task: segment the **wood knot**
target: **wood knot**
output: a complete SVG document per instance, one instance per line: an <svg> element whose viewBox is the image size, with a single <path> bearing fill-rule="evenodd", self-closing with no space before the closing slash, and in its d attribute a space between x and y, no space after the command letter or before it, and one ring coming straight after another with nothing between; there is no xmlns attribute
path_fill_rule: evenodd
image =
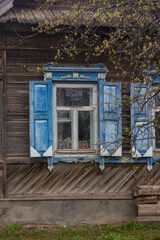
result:
<svg viewBox="0 0 160 240"><path fill-rule="evenodd" d="M10 108L9 107L8 112L12 113L14 111L12 110L14 109Z"/></svg>

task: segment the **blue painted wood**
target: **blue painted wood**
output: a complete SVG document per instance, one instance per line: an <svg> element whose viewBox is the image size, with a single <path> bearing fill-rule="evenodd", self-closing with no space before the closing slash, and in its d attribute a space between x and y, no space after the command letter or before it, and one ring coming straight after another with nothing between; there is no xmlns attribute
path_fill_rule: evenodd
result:
<svg viewBox="0 0 160 240"><path fill-rule="evenodd" d="M102 64L95 64L90 67L80 66L70 67L72 66L65 66L61 67L61 66L57 64L55 65L51 63L48 63L43 66L43 70L46 71L51 72L49 71L56 72L88 72L86 73L90 72L105 73L106 73L107 69L107 67Z"/></svg>
<svg viewBox="0 0 160 240"><path fill-rule="evenodd" d="M100 157L99 162L99 168L101 171L102 173L105 168L105 158L104 157Z"/></svg>
<svg viewBox="0 0 160 240"><path fill-rule="evenodd" d="M30 140L31 144L42 156L45 151L49 146L53 145L52 122L52 83L60 82L63 83L74 83L72 84L81 83L97 83L98 89L98 105L99 103L98 112L99 119L98 124L98 142L107 144L111 141L113 142L118 139L122 136L121 100L121 85L118 83L104 83L104 79L107 68L101 64L95 65L89 68L83 67L61 67L58 65L54 66L50 63L44 66L44 72L48 74L47 82L36 82L30 83L30 136ZM75 157L60 157L52 156L48 157L48 169L51 170L53 169L53 164L61 161L68 162L81 162L92 161L99 162L102 169L105 162L106 163L117 163L121 162L126 163L130 162L134 163L147 161L149 166L152 159L144 157L138 158L131 158L128 162L120 157L113 157L112 154L121 144L121 140L116 143L109 144L108 151L111 155L108 157L87 157L83 158ZM137 106L135 112L135 116L138 116L138 120L144 120L144 113L140 115L138 113L139 106ZM160 159L154 158L153 161L157 161Z"/></svg>
<svg viewBox="0 0 160 240"><path fill-rule="evenodd" d="M160 74L159 76L155 75L151 75L151 76L153 80L152 84L155 85L160 83Z"/></svg>
<svg viewBox="0 0 160 240"><path fill-rule="evenodd" d="M62 162L70 163L72 162L76 162L74 163L79 162L85 162L92 161L99 162L100 160L100 158L96 156L94 157L60 157L54 156L53 159L53 163Z"/></svg>
<svg viewBox="0 0 160 240"><path fill-rule="evenodd" d="M34 125L35 135L35 149L39 152L45 152L48 148L49 147L48 142L48 119L44 120L36 120L34 121L35 127Z"/></svg>
<svg viewBox="0 0 160 240"><path fill-rule="evenodd" d="M156 163L160 161L160 157L153 157L152 160L153 163Z"/></svg>
<svg viewBox="0 0 160 240"><path fill-rule="evenodd" d="M150 97L151 97L149 91L150 86L145 84L133 83L131 85L131 128L132 136L131 140L132 144L132 150L134 147L137 152L138 150L138 153L131 157L148 157L146 154L147 151L152 149L152 137L153 139L152 132L152 124L150 123L152 119L152 105Z"/></svg>
<svg viewBox="0 0 160 240"><path fill-rule="evenodd" d="M78 162L88 162L93 161L99 163L103 165L104 162L104 164L117 163L127 163L125 164L132 163L147 163L145 162L150 161L150 163L154 163L158 161L160 161L160 159L156 158L138 158L140 159L131 158L127 161L121 158L111 157L108 158L104 157L97 157L99 156L91 157L58 157L54 156L53 158L48 158L48 162L49 166L55 164L53 163L64 162L69 163L73 162L77 163Z"/></svg>
<svg viewBox="0 0 160 240"><path fill-rule="evenodd" d="M49 157L47 158L48 166L47 167L50 172L53 170L54 166L53 165L54 161L53 157Z"/></svg>
<svg viewBox="0 0 160 240"><path fill-rule="evenodd" d="M35 113L44 112L44 113L48 112L48 108L47 97L48 94L47 93L48 87L47 89L46 85L38 84L35 85L34 94L34 109ZM40 96L42 97L39 97Z"/></svg>
<svg viewBox="0 0 160 240"><path fill-rule="evenodd" d="M88 82L98 81L98 74L96 73L92 73L86 72L82 74L81 75L78 71L77 74L78 72L78 77L76 78L74 77L73 72L55 72L54 74L53 72L52 80L55 81L64 81L79 82L79 81Z"/></svg>
<svg viewBox="0 0 160 240"><path fill-rule="evenodd" d="M116 150L120 148L122 143L121 144L122 129L121 98L121 83L112 83L100 81L99 84L99 136L99 143L104 146L104 148L109 154L111 157L116 151Z"/></svg>
<svg viewBox="0 0 160 240"><path fill-rule="evenodd" d="M150 74L153 81L152 82L153 86L155 84L159 84L160 82L160 71L156 68L158 67L152 67ZM160 70L160 65L159 68Z"/></svg>
<svg viewBox="0 0 160 240"><path fill-rule="evenodd" d="M152 66L151 70L150 71L146 70L143 71L143 76L146 77L147 75L151 76L152 82L151 80L151 84L155 85L160 83L160 70L159 72L160 66L158 67Z"/></svg>
<svg viewBox="0 0 160 240"><path fill-rule="evenodd" d="M152 171L153 167L152 168L153 161L151 157L148 157L147 160L147 168L149 172Z"/></svg>
<svg viewBox="0 0 160 240"><path fill-rule="evenodd" d="M30 146L35 150L43 157L43 154L47 151L50 146L53 146L53 126L52 105L52 81L44 82L35 82L31 81L30 84ZM50 156L52 156L52 151L50 151Z"/></svg>
<svg viewBox="0 0 160 240"><path fill-rule="evenodd" d="M49 63L45 65L44 65L43 69L46 74L46 80L50 80L58 82L81 82L88 82L86 83L92 82L96 82L100 79L104 79L103 73L105 76L107 69L104 65L100 64L94 65L88 68L88 67L79 66L75 67L65 66L66 67L55 66ZM50 73L48 76L47 73Z"/></svg>

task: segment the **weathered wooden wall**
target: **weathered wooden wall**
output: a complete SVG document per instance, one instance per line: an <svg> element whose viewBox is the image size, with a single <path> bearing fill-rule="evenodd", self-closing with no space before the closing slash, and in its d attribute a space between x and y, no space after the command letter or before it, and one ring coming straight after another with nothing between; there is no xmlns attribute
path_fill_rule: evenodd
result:
<svg viewBox="0 0 160 240"><path fill-rule="evenodd" d="M43 80L43 76L42 72L37 72L37 67L41 67L53 58L54 52L48 49L51 43L47 45L47 40L42 38L37 38L36 41L32 38L28 39L19 38L16 34L8 33L7 38L7 63L6 86L6 125L7 147L7 158L10 163L14 161L19 162L26 163L29 159L29 81L38 81ZM30 69L27 68L30 67Z"/></svg>
<svg viewBox="0 0 160 240"><path fill-rule="evenodd" d="M6 147L5 130L5 84L6 66L6 60L5 41L5 34L2 33L0 36L0 196L4 195L6 190L5 188L6 184L5 185L6 179L6 150L5 152Z"/></svg>
<svg viewBox="0 0 160 240"><path fill-rule="evenodd" d="M7 162L9 163L18 162L25 163L33 161L29 159L29 81L43 80L43 73L37 71L37 67L41 67L48 62L53 61L56 52L58 39L61 37L58 34L54 36L44 35L39 35L35 37L25 38L21 37L8 31L7 36L7 51L6 74L6 136L7 148L6 146ZM84 56L83 53L74 60L67 58L63 60L62 64L67 65L84 65ZM129 108L124 103L123 107L123 127L125 128L126 124L129 125ZM110 71L107 77L107 81L118 81L117 73L112 70L112 66L108 66ZM125 80L122 84L123 90L123 102L125 102L129 94L129 86ZM90 64L101 62L107 64L106 59L100 58L92 58ZM129 149L128 144L124 143L122 148L125 154ZM25 33L21 33L23 37Z"/></svg>
<svg viewBox="0 0 160 240"><path fill-rule="evenodd" d="M2 161L3 150L4 146L4 141L3 137L4 129L3 123L4 119L4 113L3 98L3 94L4 78L4 52L2 51L0 51L0 156Z"/></svg>
<svg viewBox="0 0 160 240"><path fill-rule="evenodd" d="M43 81L43 72L37 70L47 63L53 61L60 43L59 40L63 38L63 33L59 33L54 35L40 34L33 36L33 32L26 32L30 29L29 14L22 17L21 10L7 15L0 24L0 192L1 224L15 223L24 223L33 222L60 224L75 224L83 221L94 224L111 223L117 221L117 211L114 215L115 209L120 212L118 221L128 220L135 215L133 200L131 198L131 191L135 185L140 184L145 180L142 176L146 174L146 167L144 163L136 166L123 164L107 164L103 173L98 169L98 164L92 163L69 164L63 163L58 163L53 172L50 174L46 167L46 159L29 157L29 81ZM130 91L130 79L126 77L125 79L117 75L117 72L106 56L97 57L93 56L87 64L84 60L85 54L88 50L83 47L82 52L79 56L73 59L66 57L59 63L62 65L72 65L70 66L84 65L89 66L93 64L100 63L105 64L109 70L107 74L106 81L122 81L122 112L123 134L126 139L123 142L123 157L128 157L130 148L130 139L127 135L125 128L130 126L130 107L128 102ZM34 8L32 4L33 0L15 0L15 6L20 9L22 7L27 9L30 5ZM73 0L57 0L57 8L61 9L60 4L72 4ZM27 201L26 196L33 200L35 196L39 199L43 196L47 201L41 202ZM34 19L33 25L39 22L39 12ZM127 70L128 66L126 62L123 62L123 70ZM24 199L24 202L17 201L11 202L15 198ZM46 205L51 212L51 217L46 210ZM62 221L56 222L58 217L62 217ZM31 214L28 215L28 209L31 209ZM2 199L3 195L9 200ZM47 218L42 212L47 213ZM81 196L83 200L77 200ZM97 211L91 211L94 207ZM17 211L19 205L21 205L18 212ZM101 214L98 213L102 207ZM76 216L75 221L72 215ZM66 201L67 199L71 199L66 203ZM80 215L80 219L76 217Z"/></svg>

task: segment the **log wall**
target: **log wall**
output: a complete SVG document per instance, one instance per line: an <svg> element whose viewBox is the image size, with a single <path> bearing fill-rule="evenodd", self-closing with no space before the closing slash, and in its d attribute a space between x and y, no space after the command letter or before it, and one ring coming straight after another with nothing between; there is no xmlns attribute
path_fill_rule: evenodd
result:
<svg viewBox="0 0 160 240"><path fill-rule="evenodd" d="M48 62L53 61L58 46L57 44L61 36L60 35L50 36L45 34L32 37L25 37L23 32L21 33L22 37L21 36L11 32L7 32L7 39L6 84L6 147L7 163L20 162L25 163L33 161L29 159L29 81L38 81L43 80L43 73L37 71L37 67L41 67ZM106 80L109 81L118 81L117 72L112 71L113 67L109 62L106 62L106 58L100 58L93 57L89 63L88 66L92 64L99 63L103 63L107 65L110 70ZM63 65L84 65L84 55L85 49L83 49L82 54L73 60L66 57L61 63ZM123 107L123 128L129 125L129 108L124 102ZM123 96L122 101L126 102L129 95L129 85L126 81L122 82ZM128 153L130 146L127 140L123 145L123 150L124 154ZM37 159L34 161L42 161Z"/></svg>
<svg viewBox="0 0 160 240"><path fill-rule="evenodd" d="M151 222L156 222L160 223L160 186L158 185L149 185L147 186L139 186L135 188L134 192L135 202L137 209L137 216L136 220L142 222L146 223Z"/></svg>
<svg viewBox="0 0 160 240"><path fill-rule="evenodd" d="M0 35L0 197L4 196L6 191L6 145L5 124L5 84L6 66L6 59L5 40L5 33L1 34Z"/></svg>

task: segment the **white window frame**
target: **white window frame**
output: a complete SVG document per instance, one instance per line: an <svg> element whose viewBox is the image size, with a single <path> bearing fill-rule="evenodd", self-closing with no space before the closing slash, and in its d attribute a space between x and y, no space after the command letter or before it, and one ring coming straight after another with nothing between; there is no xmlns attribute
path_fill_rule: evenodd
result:
<svg viewBox="0 0 160 240"><path fill-rule="evenodd" d="M98 149L98 145L97 141L98 137L97 112L97 105L98 101L97 96L97 85L95 84L87 84L81 83L83 84L60 83L56 83L54 84L53 85L53 143L54 155L58 155L69 156L73 155L76 157L80 156L87 157L88 155L92 155L95 154ZM57 92L57 88L91 88L93 89L92 100L93 105L89 106L76 107L72 106L68 107L64 106L57 106L57 98L56 94ZM73 141L74 145L74 149L57 149L58 130L57 127L57 112L58 110L67 111L73 111L73 116L75 123L73 127L73 137L74 135ZM78 149L78 111L93 111L93 144L94 148L92 149Z"/></svg>
<svg viewBox="0 0 160 240"><path fill-rule="evenodd" d="M155 119L155 116L156 112L160 112L160 106L157 107L155 103L155 98L153 97L152 100L152 119ZM152 130L153 134L153 148L155 152L160 153L160 148L156 148L156 137L155 128L153 124L153 132ZM154 87L153 90L154 90L155 89L156 91L156 87ZM153 96L154 96L155 92L153 91Z"/></svg>

